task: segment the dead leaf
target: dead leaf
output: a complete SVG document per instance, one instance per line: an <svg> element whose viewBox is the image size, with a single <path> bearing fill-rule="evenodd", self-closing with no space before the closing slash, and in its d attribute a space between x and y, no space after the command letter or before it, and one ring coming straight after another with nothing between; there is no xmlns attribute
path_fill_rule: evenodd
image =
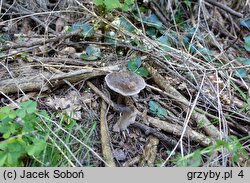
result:
<svg viewBox="0 0 250 183"><path fill-rule="evenodd" d="M153 136L149 136L149 138L144 148L144 150L141 160L139 164L141 166L152 166L150 167L154 166L154 162L157 154L157 147L159 143L159 139Z"/></svg>
<svg viewBox="0 0 250 183"><path fill-rule="evenodd" d="M66 113L67 115L76 120L81 120L81 114L82 104L81 106L82 97L78 95L78 94L76 91L72 90L73 91L69 91L65 96L66 97L48 97L46 102L46 106L47 105L56 110L60 110Z"/></svg>
<svg viewBox="0 0 250 183"><path fill-rule="evenodd" d="M67 55L65 56L70 57L74 58L76 56L74 56L76 52L76 49L73 47L67 47L63 49L59 52L60 56L64 56Z"/></svg>
<svg viewBox="0 0 250 183"><path fill-rule="evenodd" d="M114 150L113 153L114 157L119 161L120 160L121 161L126 159L127 153L125 153L122 149L118 149L118 148Z"/></svg>

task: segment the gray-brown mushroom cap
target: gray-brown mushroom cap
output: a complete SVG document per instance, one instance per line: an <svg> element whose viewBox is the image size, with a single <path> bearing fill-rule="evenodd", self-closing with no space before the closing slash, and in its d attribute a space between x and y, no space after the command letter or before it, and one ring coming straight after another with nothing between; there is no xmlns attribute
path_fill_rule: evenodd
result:
<svg viewBox="0 0 250 183"><path fill-rule="evenodd" d="M105 80L109 88L118 93L124 96L130 96L138 94L141 90L145 88L146 84L143 78L140 76L132 72L128 71L122 71L120 72L116 72L110 73L106 75Z"/></svg>

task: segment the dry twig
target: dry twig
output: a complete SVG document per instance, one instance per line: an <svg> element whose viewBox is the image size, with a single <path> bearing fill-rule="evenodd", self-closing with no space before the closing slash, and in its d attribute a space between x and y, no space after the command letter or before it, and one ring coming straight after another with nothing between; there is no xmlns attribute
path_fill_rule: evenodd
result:
<svg viewBox="0 0 250 183"><path fill-rule="evenodd" d="M110 145L109 130L107 124L106 115L107 109L107 105L104 100L102 100L101 105L101 109L100 126L101 140L102 148L102 152L104 160L111 166L109 167L115 167L116 165L114 161L114 159Z"/></svg>

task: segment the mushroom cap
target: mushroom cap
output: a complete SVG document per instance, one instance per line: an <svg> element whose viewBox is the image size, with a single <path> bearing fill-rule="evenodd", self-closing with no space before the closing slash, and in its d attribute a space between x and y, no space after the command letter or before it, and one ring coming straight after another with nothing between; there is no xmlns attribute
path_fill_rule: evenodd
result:
<svg viewBox="0 0 250 183"><path fill-rule="evenodd" d="M118 72L113 72L106 75L105 80L109 88L118 93L124 96L130 96L138 94L141 90L145 88L146 84L143 78L140 76L132 72L128 71L122 71Z"/></svg>

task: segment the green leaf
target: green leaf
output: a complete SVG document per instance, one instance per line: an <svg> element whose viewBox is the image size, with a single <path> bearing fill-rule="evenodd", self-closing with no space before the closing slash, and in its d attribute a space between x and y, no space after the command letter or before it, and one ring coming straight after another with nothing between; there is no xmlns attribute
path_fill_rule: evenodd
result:
<svg viewBox="0 0 250 183"><path fill-rule="evenodd" d="M125 0L124 3L128 5L130 5L134 4L134 0Z"/></svg>
<svg viewBox="0 0 250 183"><path fill-rule="evenodd" d="M196 150L191 157L191 158L188 159L187 164L189 167L197 167L201 165L202 161L201 154L200 150Z"/></svg>
<svg viewBox="0 0 250 183"><path fill-rule="evenodd" d="M151 14L150 16L146 17L146 25L147 23L150 27L151 26L158 28L162 28L163 24L162 23L155 14Z"/></svg>
<svg viewBox="0 0 250 183"><path fill-rule="evenodd" d="M241 26L248 28L250 28L250 19L246 19L248 20L242 20L240 23Z"/></svg>
<svg viewBox="0 0 250 183"><path fill-rule="evenodd" d="M24 109L17 109L16 112L17 116L21 117L19 118L24 118L26 115L26 110Z"/></svg>
<svg viewBox="0 0 250 183"><path fill-rule="evenodd" d="M207 48L204 47L204 48L199 49L199 52L205 56L203 57L207 58L205 59L210 62L211 61L213 56L213 52Z"/></svg>
<svg viewBox="0 0 250 183"><path fill-rule="evenodd" d="M164 36L166 35L162 36L159 38L158 39L159 42L163 44L163 45L159 46L165 51L169 51L170 49L167 47L165 47L167 46L169 46L170 48L171 44L169 41L168 36ZM165 46L164 45L165 45L167 45Z"/></svg>
<svg viewBox="0 0 250 183"><path fill-rule="evenodd" d="M46 143L43 139L35 139L34 138L33 143L32 145L28 145L26 148L26 152L29 154L27 155L34 156L32 155L36 156L38 155L45 149Z"/></svg>
<svg viewBox="0 0 250 183"><path fill-rule="evenodd" d="M156 34L157 36L158 30L156 28L152 27L148 27L146 30L146 34L152 38L152 39L156 39Z"/></svg>
<svg viewBox="0 0 250 183"><path fill-rule="evenodd" d="M188 8L191 8L191 1L189 0L184 0L184 2Z"/></svg>
<svg viewBox="0 0 250 183"><path fill-rule="evenodd" d="M8 106L3 106L5 107L0 108L0 120L4 120L6 118L14 119L16 116L16 112L15 111L10 109Z"/></svg>
<svg viewBox="0 0 250 183"><path fill-rule="evenodd" d="M244 38L245 41L244 46L244 47L249 53L250 51L250 35Z"/></svg>
<svg viewBox="0 0 250 183"><path fill-rule="evenodd" d="M86 54L90 56L96 56L98 59L101 55L101 51L99 47L92 45L90 47L89 45L86 49Z"/></svg>
<svg viewBox="0 0 250 183"><path fill-rule="evenodd" d="M100 6L98 5L103 5L104 1L103 3L103 0L94 0L95 5Z"/></svg>
<svg viewBox="0 0 250 183"><path fill-rule="evenodd" d="M81 54L80 57L82 60L93 61L94 61L98 59L98 57L94 56L90 56L86 54Z"/></svg>
<svg viewBox="0 0 250 183"><path fill-rule="evenodd" d="M125 0L124 3L123 5L122 3L122 9L123 11L127 11L130 10L130 7L133 3L134 5L134 0Z"/></svg>
<svg viewBox="0 0 250 183"><path fill-rule="evenodd" d="M166 109L162 108L157 102L152 101L151 100L148 104L150 108L150 111L154 114L160 118L163 118L167 116L167 112Z"/></svg>
<svg viewBox="0 0 250 183"><path fill-rule="evenodd" d="M128 69L132 72L136 72L138 70L142 63L140 58L138 57L131 59L128 63Z"/></svg>
<svg viewBox="0 0 250 183"><path fill-rule="evenodd" d="M10 135L14 134L16 131L16 125L17 127L16 123L12 123L8 122L10 123L5 123L2 125L0 125L0 132L3 133L3 138L7 139L8 137L9 139Z"/></svg>
<svg viewBox="0 0 250 183"><path fill-rule="evenodd" d="M2 151L0 151L0 167L3 167L7 158L7 153Z"/></svg>
<svg viewBox="0 0 250 183"><path fill-rule="evenodd" d="M150 110L152 113L156 113L159 107L159 106L156 102L152 101L150 101L148 105L149 105L150 109Z"/></svg>
<svg viewBox="0 0 250 183"><path fill-rule="evenodd" d="M111 31L110 31L106 33L105 38L105 42L110 43L114 45L117 43L117 36L115 32Z"/></svg>
<svg viewBox="0 0 250 183"><path fill-rule="evenodd" d="M129 32L134 32L135 30L134 26L125 18L123 17L119 17L115 19L112 23L112 24L117 26L118 27L123 29Z"/></svg>
<svg viewBox="0 0 250 183"><path fill-rule="evenodd" d="M2 153L5 157L6 156L4 165L5 163L8 166L18 166L20 162L19 161L18 159L25 154L25 150L26 144L23 140L19 138L20 139L14 139L2 142L1 144L0 142L0 149L2 149Z"/></svg>
<svg viewBox="0 0 250 183"><path fill-rule="evenodd" d="M240 78L247 78L248 74L247 70L243 68L239 69L237 69L236 72L236 76Z"/></svg>
<svg viewBox="0 0 250 183"><path fill-rule="evenodd" d="M72 31L76 31L77 30L82 29L82 33L81 31L82 36L86 37L90 37L93 36L94 32L94 30L92 26L88 23L81 22L77 22L73 24L71 28L72 28Z"/></svg>
<svg viewBox="0 0 250 183"><path fill-rule="evenodd" d="M237 59L241 64L246 65L250 65L250 58L248 58L238 57Z"/></svg>
<svg viewBox="0 0 250 183"><path fill-rule="evenodd" d="M80 55L80 58L83 60L93 61L98 59L101 55L101 51L100 48L93 45L91 45L87 47L85 51L86 53L86 54L84 53Z"/></svg>
<svg viewBox="0 0 250 183"><path fill-rule="evenodd" d="M105 5L107 10L110 11L108 10L112 10L116 8L121 8L122 6L119 0L105 0L103 1Z"/></svg>
<svg viewBox="0 0 250 183"><path fill-rule="evenodd" d="M147 77L148 76L148 72L146 68L142 67L141 67L136 71L136 75L137 74L143 77Z"/></svg>
<svg viewBox="0 0 250 183"><path fill-rule="evenodd" d="M37 104L35 101L29 100L25 102L23 102L19 105L24 109L25 109L28 114L32 114L32 113L36 112L37 108L36 110Z"/></svg>

